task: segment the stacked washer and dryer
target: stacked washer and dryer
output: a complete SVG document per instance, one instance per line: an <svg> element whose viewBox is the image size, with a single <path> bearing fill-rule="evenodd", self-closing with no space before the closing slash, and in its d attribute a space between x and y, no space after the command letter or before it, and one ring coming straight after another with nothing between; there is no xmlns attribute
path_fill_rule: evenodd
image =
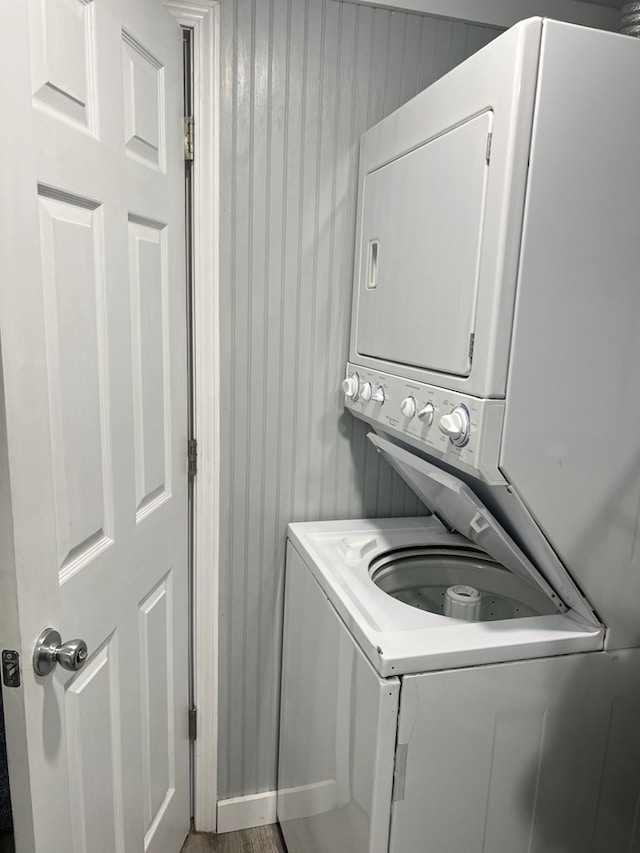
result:
<svg viewBox="0 0 640 853"><path fill-rule="evenodd" d="M278 814L289 853L625 853L640 850L640 113L640 40L546 20L521 22L362 136L350 359L342 388L348 413L371 424L370 440L420 497L431 513L422 518L291 524L286 575Z"/></svg>

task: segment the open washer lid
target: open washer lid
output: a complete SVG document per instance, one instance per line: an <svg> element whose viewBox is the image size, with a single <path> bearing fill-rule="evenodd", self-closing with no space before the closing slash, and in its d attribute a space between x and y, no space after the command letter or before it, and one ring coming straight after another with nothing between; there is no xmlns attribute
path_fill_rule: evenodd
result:
<svg viewBox="0 0 640 853"><path fill-rule="evenodd" d="M450 530L458 532L474 543L511 571L527 579L552 599L561 613L573 609L593 624L600 625L599 621L562 564L548 544L532 518L527 514L529 525L534 527L534 535L544 538L544 548L539 550L546 554L544 561L538 560L536 565L524 552L486 506L481 499L465 482L412 452L374 433L368 433L369 440L442 523ZM523 515L520 507L517 515L521 523ZM505 487L494 487L506 491Z"/></svg>

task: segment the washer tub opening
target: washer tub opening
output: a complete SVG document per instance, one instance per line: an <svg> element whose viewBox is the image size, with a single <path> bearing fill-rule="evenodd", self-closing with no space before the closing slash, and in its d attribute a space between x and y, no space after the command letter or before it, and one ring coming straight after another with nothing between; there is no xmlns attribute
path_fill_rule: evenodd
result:
<svg viewBox="0 0 640 853"><path fill-rule="evenodd" d="M465 586L479 591L481 600L473 621L494 621L552 614L558 613L554 603L531 583L507 569L481 550L461 546L435 546L431 547L397 550L379 556L369 565L369 573L372 580L381 590L406 605L444 616L448 589L453 586Z"/></svg>

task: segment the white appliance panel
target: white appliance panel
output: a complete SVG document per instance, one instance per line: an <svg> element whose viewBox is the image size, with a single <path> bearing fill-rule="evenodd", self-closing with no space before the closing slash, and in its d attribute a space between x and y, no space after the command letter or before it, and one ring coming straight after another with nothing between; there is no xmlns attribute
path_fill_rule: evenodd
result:
<svg viewBox="0 0 640 853"><path fill-rule="evenodd" d="M490 484L502 484L506 482L498 467L504 405L504 401L482 399L443 388L372 370L353 364L347 364L347 375L353 377L357 374L360 392L368 385L370 390L383 389L384 403L370 398L366 400L361 392L356 399L345 398L345 405L353 414L385 432L391 432L405 443L431 455ZM440 418L460 405L466 406L470 419L469 441L462 447L455 447L439 429ZM409 417L402 412L402 403L409 399L414 401L416 415ZM418 413L427 405L433 406L432 417L420 417Z"/></svg>
<svg viewBox="0 0 640 853"><path fill-rule="evenodd" d="M589 653L383 678L374 672L346 617L335 611L340 592L332 586L321 590L306 553L304 557L289 543L287 557L278 815L290 853L409 853L432 848L440 853L548 853L552 850L621 853L636 849L639 841L636 817L640 793L640 649ZM342 549L347 556L365 548L366 534L389 543L394 529L407 544L426 520L406 520L325 522L290 526L297 541L351 537L353 546ZM334 559L334 567L349 585L352 564ZM324 575L329 567L319 558L314 571Z"/></svg>
<svg viewBox="0 0 640 853"><path fill-rule="evenodd" d="M512 489L504 486L484 487L482 496L478 493L480 485L471 478L472 487L463 480L383 437L369 434L368 438L426 505L449 529L456 531L490 554L500 563L537 586L563 611L569 606L594 625L600 624L592 609L553 550L542 546L545 540L534 521L522 507L519 499ZM524 542L541 541L529 556ZM509 530L502 523L491 510L490 505L498 510ZM519 532L517 540L508 530ZM482 500L485 494L491 500Z"/></svg>
<svg viewBox="0 0 640 853"><path fill-rule="evenodd" d="M369 435L369 439L437 517L446 527L463 535L511 571L528 580L552 600L559 611L564 612L568 609L554 590L480 499L463 481L401 447L379 436Z"/></svg>
<svg viewBox="0 0 640 853"><path fill-rule="evenodd" d="M636 154L640 147L640 118L628 105L636 98L633 84L640 70L640 42L631 38L544 19L522 22L364 135L362 144L361 194L370 175L430 139L445 126L450 104L463 105L467 116L471 96L478 114L492 110L492 141L474 323L474 355L467 379L403 363L399 354L376 358L362 354L356 345L365 314L359 278L355 284L350 371L375 390L371 397L348 398L348 409L409 448L422 451L476 479L481 488L497 486L494 497L511 522L506 526L513 539L526 540L528 556L550 554L571 582L562 590L543 569L543 574L566 602L581 596L607 627L607 648L620 648L640 644L637 609L640 598L640 437L634 425L640 418L640 399L633 391L640 357L638 277L640 202ZM469 410L468 442L457 447L441 431L451 419L451 409L462 404ZM430 400L435 414L429 423L411 412ZM401 299L387 313L402 318L405 312ZM360 195L360 228L368 215ZM497 192L511 211L495 206Z"/></svg>
<svg viewBox="0 0 640 853"><path fill-rule="evenodd" d="M621 853L639 849L635 813L640 795L640 735L636 720L640 711L640 649L613 656L600 653L403 677L398 732L398 750L407 757L399 797L393 804L390 853L405 853L430 849L442 853L547 853L551 851Z"/></svg>
<svg viewBox="0 0 640 853"><path fill-rule="evenodd" d="M487 112L463 123L422 146L367 174L364 183L360 260L358 321L356 330L358 354L465 377L470 371L488 165L488 150L493 113Z"/></svg>
<svg viewBox="0 0 640 853"><path fill-rule="evenodd" d="M384 679L377 675L341 622L322 591L293 547L289 544L287 553L280 745L277 813L289 853L387 853L394 757L400 683L397 678Z"/></svg>
<svg viewBox="0 0 640 853"><path fill-rule="evenodd" d="M640 40L545 21L535 124L500 467L607 627L608 648L640 645L640 398L638 394L640 294L640 170L640 114L626 105L637 100L636 82L640 73Z"/></svg>
<svg viewBox="0 0 640 853"><path fill-rule="evenodd" d="M401 372L403 378L485 398L502 398L505 392L510 338L539 55L542 19L530 19L512 28L365 133L361 138L350 361L364 368L392 374ZM378 286L370 289L368 255L370 241L378 241ZM431 151L449 162L441 176L432 174ZM385 175L396 176L411 201L392 204L400 195ZM456 161L465 179L458 183L448 167ZM454 150L464 142L468 153L462 163ZM430 205L429 184L436 188L437 203ZM373 191L382 199L375 212L370 198ZM471 331L473 335L473 358L469 358ZM403 307L401 297L408 296L409 304ZM412 256L417 270L403 255ZM426 178L428 187L424 189L419 182ZM492 142L487 152L488 129Z"/></svg>
<svg viewBox="0 0 640 853"><path fill-rule="evenodd" d="M488 622L465 622L415 608L393 598L373 583L369 573L370 564L380 556L402 548L470 545L469 540L456 533L449 533L435 517L426 518L297 523L289 526L289 536L296 550L378 673L383 677L413 673L596 650L603 648L603 628L573 611Z"/></svg>

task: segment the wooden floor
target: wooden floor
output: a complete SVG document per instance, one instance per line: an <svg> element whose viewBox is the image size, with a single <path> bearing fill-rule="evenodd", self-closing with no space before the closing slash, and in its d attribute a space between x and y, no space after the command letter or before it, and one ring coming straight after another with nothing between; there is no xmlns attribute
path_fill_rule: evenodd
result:
<svg viewBox="0 0 640 853"><path fill-rule="evenodd" d="M200 833L192 835L188 838L181 853L286 853L278 828L274 826L265 826L244 831L214 836Z"/></svg>
<svg viewBox="0 0 640 853"><path fill-rule="evenodd" d="M188 838L181 853L286 853L277 826L266 826L240 832L230 833L216 836L200 833L192 835ZM0 853L14 853L13 838L11 834L0 833Z"/></svg>

